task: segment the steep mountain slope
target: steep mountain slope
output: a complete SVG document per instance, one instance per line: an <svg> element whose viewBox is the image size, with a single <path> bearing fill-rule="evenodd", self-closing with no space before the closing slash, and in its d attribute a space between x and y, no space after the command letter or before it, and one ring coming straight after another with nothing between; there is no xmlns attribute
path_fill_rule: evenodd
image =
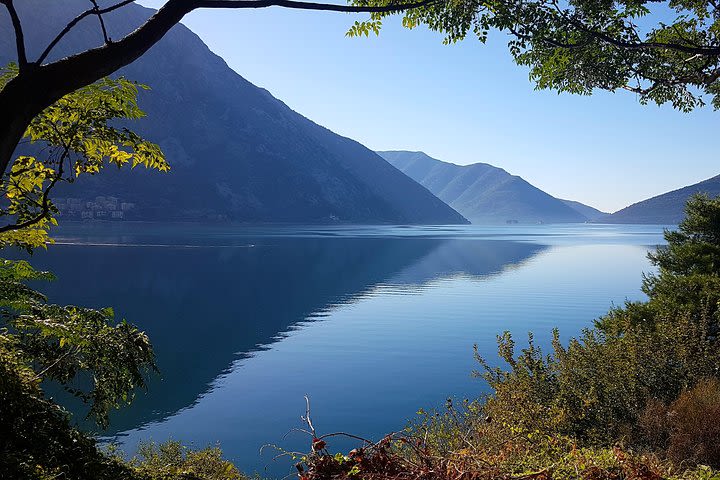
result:
<svg viewBox="0 0 720 480"><path fill-rule="evenodd" d="M587 217L559 200L533 186L518 176L511 175L502 169L483 163L461 166L434 159L421 152L393 151L377 152L400 170L424 186L475 224L516 222L525 223L570 223L587 221Z"/></svg>
<svg viewBox="0 0 720 480"><path fill-rule="evenodd" d="M698 193L705 193L712 197L720 195L720 175L692 185L688 186L636 203L598 220L605 223L627 223L650 224L673 225L678 223L683 219L685 204L689 197Z"/></svg>
<svg viewBox="0 0 720 480"><path fill-rule="evenodd" d="M138 219L225 219L248 222L463 223L467 221L423 187L399 172L380 157L357 142L337 135L298 114L264 90L251 84L233 71L186 27L179 25L139 60L120 72L128 78L150 85L153 91L142 93L140 104L149 116L132 126L163 147L173 168L167 176L151 172L109 171L97 177L78 182L60 194L81 199L74 205L84 205L98 195L117 197L116 203L136 204L127 216ZM43 0L21 0L15 2L24 23L30 58L36 58L40 51L68 20L88 7L87 0L65 0L58 2ZM97 18L89 15L58 46L55 57L64 56L103 43ZM117 38L141 24L154 11L132 4L104 16L111 38ZM2 9L0 19L0 65L16 59L7 13ZM108 203L102 198L92 207L97 211Z"/></svg>
<svg viewBox="0 0 720 480"><path fill-rule="evenodd" d="M595 208L576 201L560 199L560 201L564 203L586 217L588 220L593 221L605 216L609 214L599 210Z"/></svg>

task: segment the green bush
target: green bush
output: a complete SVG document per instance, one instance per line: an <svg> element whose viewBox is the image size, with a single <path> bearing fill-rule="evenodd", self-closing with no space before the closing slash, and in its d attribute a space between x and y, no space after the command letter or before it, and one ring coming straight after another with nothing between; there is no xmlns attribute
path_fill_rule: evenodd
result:
<svg viewBox="0 0 720 480"><path fill-rule="evenodd" d="M137 472L149 480L240 480L245 478L232 463L222 458L222 451L217 447L194 451L175 441L169 441L159 445L152 443L144 443L139 446L138 453L130 462Z"/></svg>
<svg viewBox="0 0 720 480"><path fill-rule="evenodd" d="M678 231L664 233L668 244L648 256L660 271L645 278L643 287L649 298L647 302L634 302L612 310L566 346L562 345L555 330L551 355L545 355L534 343L531 334L529 345L516 356L513 340L508 332L499 338L499 354L510 366L509 370L490 368L482 358L477 357L484 369L480 374L489 382L494 392L483 407L484 413L521 428L569 436L587 445L608 445L623 438L630 442L635 441L637 422L650 402L669 403L704 379L719 376L720 354L718 302L720 298L720 200L699 196L689 200L686 220L681 223Z"/></svg>

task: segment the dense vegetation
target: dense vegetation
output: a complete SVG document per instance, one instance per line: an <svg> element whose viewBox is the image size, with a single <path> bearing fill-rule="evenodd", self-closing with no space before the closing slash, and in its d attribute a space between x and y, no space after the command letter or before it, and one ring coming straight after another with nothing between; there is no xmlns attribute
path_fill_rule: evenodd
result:
<svg viewBox="0 0 720 480"><path fill-rule="evenodd" d="M615 308L564 346L555 331L551 354L544 354L530 335L528 345L517 353L514 340L507 332L498 338L499 354L510 368L491 367L485 359L477 357L482 369L476 374L489 382L493 393L483 400L455 405L449 399L446 412L424 414L422 420L398 436L334 458L323 451L313 452L302 467L305 478L340 478L352 471L364 478L483 479L523 478L528 479L720 479L720 437L720 272L720 200L697 195L687 203L687 216L677 230L664 233L668 243L648 256L659 272L645 277L642 287L649 300Z"/></svg>

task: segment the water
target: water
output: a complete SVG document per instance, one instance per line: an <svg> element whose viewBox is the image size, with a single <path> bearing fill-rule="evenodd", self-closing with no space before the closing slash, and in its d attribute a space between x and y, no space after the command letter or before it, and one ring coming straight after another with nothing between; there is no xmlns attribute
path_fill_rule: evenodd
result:
<svg viewBox="0 0 720 480"><path fill-rule="evenodd" d="M474 398L486 391L484 383L471 377L473 343L490 362L497 362L495 337L507 329L515 334L520 346L531 329L541 345L548 345L552 327L559 327L565 340L615 305L640 298L641 273L651 271L645 252L662 242L662 227L590 225L484 227L473 226L405 227L394 226L354 227L248 227L135 224L86 224L63 227L57 245L34 256L35 265L55 271L59 281L41 287L54 302L114 308L117 314L146 330L155 347L162 376L151 380L149 392L140 394L132 406L113 416L111 429L103 433L131 452L140 440L177 439L197 447L218 444L244 471L279 478L290 472L289 461L272 460L276 450L258 451L263 444L274 443L286 449L308 451L309 438L291 429L303 426L299 419L305 408L304 395L310 396L315 426L320 432L343 431L374 439L404 427L418 409L440 406L447 397ZM353 442L337 440L330 447L351 449Z"/></svg>

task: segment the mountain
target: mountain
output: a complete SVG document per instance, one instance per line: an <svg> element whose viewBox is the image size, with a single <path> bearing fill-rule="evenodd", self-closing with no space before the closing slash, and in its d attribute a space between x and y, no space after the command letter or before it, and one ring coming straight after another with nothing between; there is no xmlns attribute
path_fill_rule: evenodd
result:
<svg viewBox="0 0 720 480"><path fill-rule="evenodd" d="M599 210L595 208L581 203L576 201L560 199L560 201L564 203L586 217L588 220L593 221L605 216L609 214Z"/></svg>
<svg viewBox="0 0 720 480"><path fill-rule="evenodd" d="M132 124L132 128L161 145L173 169L168 175L151 172L107 169L101 176L85 178L57 193L61 197L75 197L61 204L64 213L107 215L124 203L127 208L125 218L183 220L225 219L242 222L330 222L427 224L468 223L462 216L358 142L340 136L298 114L266 91L243 79L186 27L180 24L138 61L120 71L120 75L150 86L153 91L141 93L140 105L149 116ZM24 23L30 59L36 58L41 50L69 20L89 7L87 0L66 0L51 3L46 0L22 0L14 2ZM103 43L97 18L90 16L81 21L53 52L56 59ZM139 26L154 10L131 4L103 16L111 38L118 38ZM0 65L15 60L15 49L7 13L0 10ZM88 212L87 202L91 202L94 213Z"/></svg>
<svg viewBox="0 0 720 480"><path fill-rule="evenodd" d="M520 177L512 175L502 169L483 163L461 166L434 159L422 152L394 151L377 152L390 163L428 189L474 224L521 223L569 223L584 222L589 219L574 208L533 186Z"/></svg>
<svg viewBox="0 0 720 480"><path fill-rule="evenodd" d="M646 224L677 225L684 217L684 210L685 204L689 197L698 193L704 193L712 197L720 195L720 174L707 180L641 201L600 219L604 223Z"/></svg>

